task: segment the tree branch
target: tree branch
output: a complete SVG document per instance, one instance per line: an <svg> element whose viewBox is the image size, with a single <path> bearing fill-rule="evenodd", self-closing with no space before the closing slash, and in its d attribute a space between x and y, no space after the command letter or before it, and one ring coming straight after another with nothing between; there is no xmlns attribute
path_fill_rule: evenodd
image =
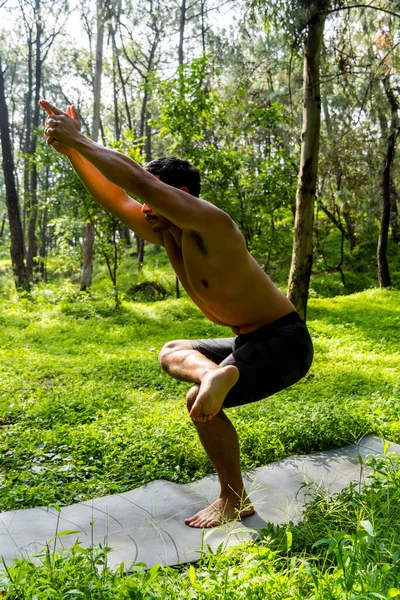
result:
<svg viewBox="0 0 400 600"><path fill-rule="evenodd" d="M375 77L378 72L380 68L384 63L386 59L400 44L400 42L398 42L392 47L382 59L379 63L375 71L371 76L366 90L363 99L359 112L358 119L358 123L360 120L362 111L363 111L365 103L367 99L369 91L375 79Z"/></svg>
<svg viewBox="0 0 400 600"><path fill-rule="evenodd" d="M390 10L384 8L366 4L355 4L357 5L346 6L335 8L336 9L331 9L324 11L324 14L329 14L338 12L344 10L350 10L356 8L364 8L371 9L389 14L396 17L400 19L400 14Z"/></svg>
<svg viewBox="0 0 400 600"><path fill-rule="evenodd" d="M318 199L318 205L325 214L330 220L339 230L346 239L348 239L348 234L344 228L340 220L324 205L320 199Z"/></svg>

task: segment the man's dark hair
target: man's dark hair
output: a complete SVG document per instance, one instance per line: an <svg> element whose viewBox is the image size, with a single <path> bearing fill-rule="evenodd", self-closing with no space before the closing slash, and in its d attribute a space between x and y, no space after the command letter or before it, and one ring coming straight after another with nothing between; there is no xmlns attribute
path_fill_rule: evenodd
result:
<svg viewBox="0 0 400 600"><path fill-rule="evenodd" d="M167 184L178 188L182 187L186 187L191 195L199 198L200 192L200 175L197 169L191 165L188 161L174 156L169 157L162 157L154 160L147 164L146 169L149 172L154 175L158 175L160 180L161 181Z"/></svg>

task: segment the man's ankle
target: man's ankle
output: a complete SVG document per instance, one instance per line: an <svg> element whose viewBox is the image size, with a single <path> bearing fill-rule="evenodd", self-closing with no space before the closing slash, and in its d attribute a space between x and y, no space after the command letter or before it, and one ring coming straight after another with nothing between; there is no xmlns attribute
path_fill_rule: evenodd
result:
<svg viewBox="0 0 400 600"><path fill-rule="evenodd" d="M237 492L230 487L227 489L222 489L219 498L224 501L229 503L229 504L238 508L249 502L249 499L246 491L244 487L240 492Z"/></svg>

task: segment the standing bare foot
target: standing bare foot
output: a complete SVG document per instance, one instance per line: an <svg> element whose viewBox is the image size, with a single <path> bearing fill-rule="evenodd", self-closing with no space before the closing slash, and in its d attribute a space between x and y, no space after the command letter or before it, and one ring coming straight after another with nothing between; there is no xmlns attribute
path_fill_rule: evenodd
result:
<svg viewBox="0 0 400 600"><path fill-rule="evenodd" d="M234 365L228 365L224 367L219 367L206 372L201 381L199 390L196 400L193 405L190 412L190 417L195 421L205 422L209 420L220 411L227 394L236 383L239 377L239 371Z"/></svg>
<svg viewBox="0 0 400 600"><path fill-rule="evenodd" d="M186 525L195 528L208 528L215 527L234 520L239 520L244 517L252 515L254 512L254 506L250 503L245 504L241 509L231 503L227 498L220 497L208 507L200 511L190 518L184 520Z"/></svg>

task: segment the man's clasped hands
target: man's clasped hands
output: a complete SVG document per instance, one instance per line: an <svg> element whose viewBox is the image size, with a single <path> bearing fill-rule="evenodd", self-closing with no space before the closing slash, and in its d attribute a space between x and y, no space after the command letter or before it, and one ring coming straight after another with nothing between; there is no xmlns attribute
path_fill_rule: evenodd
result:
<svg viewBox="0 0 400 600"><path fill-rule="evenodd" d="M59 152L68 155L71 151L81 129L81 125L77 111L73 105L67 107L66 112L64 112L43 99L39 101L40 106L45 110L48 116L45 123L45 130L46 144L54 147Z"/></svg>

